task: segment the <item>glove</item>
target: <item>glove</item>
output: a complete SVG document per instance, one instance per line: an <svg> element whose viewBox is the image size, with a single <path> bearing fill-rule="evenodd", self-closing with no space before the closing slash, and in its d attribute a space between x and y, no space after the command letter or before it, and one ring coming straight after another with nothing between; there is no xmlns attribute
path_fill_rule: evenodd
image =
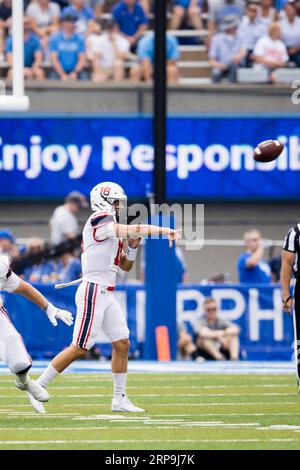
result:
<svg viewBox="0 0 300 470"><path fill-rule="evenodd" d="M47 309L46 308L46 313L49 319L53 326L57 326L57 319L58 319L65 323L66 325L71 326L73 323L73 318L72 314L68 311L60 309L54 306L53 304L49 303Z"/></svg>

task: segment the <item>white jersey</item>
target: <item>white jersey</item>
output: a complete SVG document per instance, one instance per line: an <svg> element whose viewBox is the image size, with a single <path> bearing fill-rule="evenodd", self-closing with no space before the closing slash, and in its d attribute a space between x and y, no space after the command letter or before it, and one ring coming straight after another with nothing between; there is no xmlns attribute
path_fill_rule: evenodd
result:
<svg viewBox="0 0 300 470"><path fill-rule="evenodd" d="M83 229L82 254L81 258L82 266L83 280L100 285L107 288L115 286L119 263L123 245L122 240L116 237L114 226L116 222L115 216L106 212L101 211L93 213L87 221Z"/></svg>
<svg viewBox="0 0 300 470"><path fill-rule="evenodd" d="M10 261L8 256L4 255L0 255L0 291L14 292L18 287L21 281L21 280L16 274L11 271L10 266ZM0 307L4 306L3 305L3 302L1 296L0 297Z"/></svg>

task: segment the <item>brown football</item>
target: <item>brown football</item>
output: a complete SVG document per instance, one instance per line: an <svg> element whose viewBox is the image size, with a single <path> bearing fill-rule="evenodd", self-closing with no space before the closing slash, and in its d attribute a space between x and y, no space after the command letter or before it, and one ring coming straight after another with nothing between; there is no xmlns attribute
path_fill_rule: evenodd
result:
<svg viewBox="0 0 300 470"><path fill-rule="evenodd" d="M259 162L266 162L264 163L270 162L276 159L281 153L284 147L282 143L276 140L266 140L257 145L257 146L254 151L254 159Z"/></svg>

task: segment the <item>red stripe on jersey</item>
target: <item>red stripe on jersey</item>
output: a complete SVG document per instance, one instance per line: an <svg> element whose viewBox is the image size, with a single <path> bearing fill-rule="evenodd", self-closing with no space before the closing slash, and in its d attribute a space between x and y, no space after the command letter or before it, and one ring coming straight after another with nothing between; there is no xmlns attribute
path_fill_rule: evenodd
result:
<svg viewBox="0 0 300 470"><path fill-rule="evenodd" d="M106 212L100 212L100 211L96 213L92 216L91 215L91 220L93 220L99 216L104 215L112 215Z"/></svg>
<svg viewBox="0 0 300 470"><path fill-rule="evenodd" d="M88 330L84 343L83 348L85 348L87 344L87 343L90 333L93 322L94 316L95 307L97 291L98 287L96 283L94 293L92 301L92 313Z"/></svg>
<svg viewBox="0 0 300 470"><path fill-rule="evenodd" d="M100 243L106 240L107 240L107 238L103 239L100 240L96 238L96 232L97 228L96 227L93 231L93 239L98 243Z"/></svg>
<svg viewBox="0 0 300 470"><path fill-rule="evenodd" d="M79 344L80 338L82 331L85 319L87 312L87 304L86 299L87 301L87 295L89 287L89 282L87 282L85 293L84 304L84 309L83 316L79 332L77 339L76 346L80 345Z"/></svg>

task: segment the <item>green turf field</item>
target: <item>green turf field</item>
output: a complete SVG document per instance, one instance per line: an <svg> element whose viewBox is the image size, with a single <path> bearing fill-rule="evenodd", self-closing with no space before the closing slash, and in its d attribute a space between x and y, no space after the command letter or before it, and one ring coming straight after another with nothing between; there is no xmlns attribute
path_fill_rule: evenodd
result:
<svg viewBox="0 0 300 470"><path fill-rule="evenodd" d="M112 387L110 375L106 374L78 374L61 376L49 389L52 399L46 406L48 415L38 415L33 412L26 396L14 388L12 376L0 376L0 449L151 449L300 449L300 400L293 376L265 375L264 376L179 374L131 374L128 381L128 394L136 404L147 409L146 414L118 414L109 412Z"/></svg>

